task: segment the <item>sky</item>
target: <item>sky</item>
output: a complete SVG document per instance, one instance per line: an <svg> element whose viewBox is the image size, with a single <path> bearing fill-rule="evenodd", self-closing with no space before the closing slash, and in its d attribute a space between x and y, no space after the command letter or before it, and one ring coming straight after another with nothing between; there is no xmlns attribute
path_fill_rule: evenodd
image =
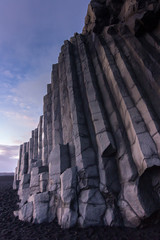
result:
<svg viewBox="0 0 160 240"><path fill-rule="evenodd" d="M43 97L46 93L46 86L51 80L50 78L51 74L52 64L57 63L58 56L63 42L73 36L75 32L81 33L83 26L89 0L5 0L0 0L0 172L13 172L17 164L19 151L19 145L29 140L31 136L31 131L37 127L40 115L43 115Z"/></svg>

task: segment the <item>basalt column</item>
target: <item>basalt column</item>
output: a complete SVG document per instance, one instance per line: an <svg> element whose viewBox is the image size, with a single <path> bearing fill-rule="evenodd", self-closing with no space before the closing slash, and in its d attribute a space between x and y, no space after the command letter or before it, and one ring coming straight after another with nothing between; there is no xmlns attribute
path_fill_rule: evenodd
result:
<svg viewBox="0 0 160 240"><path fill-rule="evenodd" d="M160 109L159 105L160 99L160 2L155 0L151 1L109 1L92 0L88 7L83 34L75 34L70 40L63 43L57 64L52 65L51 82L47 87L47 93L43 99L44 103L43 114L40 118L38 126L32 133L30 140L20 146L20 153L14 179L14 189L17 189L20 201L19 210L14 212L21 220L37 223L50 222L57 218L59 225L64 228L70 228L77 224L82 227L101 225L138 227L147 218L160 208Z"/></svg>

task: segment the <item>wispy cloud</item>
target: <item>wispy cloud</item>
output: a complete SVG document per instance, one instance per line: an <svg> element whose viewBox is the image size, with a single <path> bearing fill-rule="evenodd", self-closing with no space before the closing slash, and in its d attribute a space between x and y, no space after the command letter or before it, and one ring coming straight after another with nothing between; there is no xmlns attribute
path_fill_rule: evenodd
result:
<svg viewBox="0 0 160 240"><path fill-rule="evenodd" d="M15 169L15 165L16 167L17 163L19 152L19 146L12 146L4 145L0 145L0 172L13 172Z"/></svg>
<svg viewBox="0 0 160 240"><path fill-rule="evenodd" d="M3 75L9 78L13 78L13 74L8 70L4 70L6 71L2 72Z"/></svg>
<svg viewBox="0 0 160 240"><path fill-rule="evenodd" d="M87 6L90 0L83 0L79 1L71 0L66 1L60 0L26 0L0 0L0 57L0 116L0 144L7 146L8 145L15 145L28 141L32 129L36 128L43 109L43 97L46 93L46 84L50 82L50 74L52 64L57 62L59 52L64 40L70 38L76 31L81 32L84 22L84 18L87 10ZM2 154L8 147L1 149L0 158L0 172L9 164L15 162L15 160L13 156Z"/></svg>
<svg viewBox="0 0 160 240"><path fill-rule="evenodd" d="M7 144L12 145L21 144L26 141L28 141L31 135L31 130L35 129L37 127L38 123L38 119L39 117L28 115L23 112L14 111L9 110L11 111L0 110L1 119L0 120L0 144Z"/></svg>
<svg viewBox="0 0 160 240"><path fill-rule="evenodd" d="M17 113L19 112L9 111L0 111L0 113L4 115L4 116L13 121L19 121L23 122L21 121L26 121L28 125L33 126L31 127L35 126L35 122L34 118L28 116L23 114Z"/></svg>

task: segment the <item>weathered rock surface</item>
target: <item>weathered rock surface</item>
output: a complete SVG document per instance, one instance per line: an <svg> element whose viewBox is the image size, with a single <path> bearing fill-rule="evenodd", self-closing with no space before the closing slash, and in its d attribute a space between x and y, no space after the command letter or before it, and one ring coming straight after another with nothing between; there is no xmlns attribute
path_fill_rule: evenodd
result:
<svg viewBox="0 0 160 240"><path fill-rule="evenodd" d="M37 128L33 131L29 142L21 145L19 161L15 172L13 188L18 190L20 202L19 211L14 212L22 221L31 221L35 223L50 222L57 218L62 228L70 228L77 224L83 227L99 225L138 227L142 221L160 208L160 106L160 25L159 20L160 2L155 0L151 1L120 1L92 0L88 7L88 11L82 35L77 33L69 41L65 41L58 59L58 64L53 65L51 83L47 87L47 93L44 99L44 113L41 117Z"/></svg>
<svg viewBox="0 0 160 240"><path fill-rule="evenodd" d="M104 27L107 26L114 25L120 23L124 23L128 25L133 30L137 36L145 33L146 32L150 32L158 25L160 14L160 4L159 0L118 0L120 1L114 0L91 0L90 5L89 3L87 14L85 20L85 25L83 29L84 34L92 32L92 31L96 33L101 33Z"/></svg>

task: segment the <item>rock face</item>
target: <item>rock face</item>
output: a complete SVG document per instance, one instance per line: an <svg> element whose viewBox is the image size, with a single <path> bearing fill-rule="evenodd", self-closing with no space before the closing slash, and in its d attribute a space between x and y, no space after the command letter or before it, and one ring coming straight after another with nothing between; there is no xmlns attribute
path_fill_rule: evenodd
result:
<svg viewBox="0 0 160 240"><path fill-rule="evenodd" d="M106 26L124 23L124 22L130 25L131 28L134 28L135 33L140 35L147 31L151 31L158 25L160 14L160 4L159 0L118 0L120 1L114 0L92 0L88 7L87 15L85 19L85 25L83 30L83 34L91 32L99 33L103 30L104 26Z"/></svg>
<svg viewBox="0 0 160 240"><path fill-rule="evenodd" d="M58 59L58 64L53 65L51 83L47 87L47 94L44 98L44 109L37 128L32 132L32 136L29 141L20 146L20 155L14 178L14 189L18 190L20 202L19 210L14 213L20 220L38 223L50 222L57 218L60 225L64 228L69 228L77 224L83 227L99 225L120 226L126 226L135 227L141 224L142 220L160 208L160 109L159 105L160 99L160 38L159 9L160 5L159 1L118 1L105 1L96 0L89 5L83 34L76 34L69 41L65 41ZM149 19L156 19L148 25Z"/></svg>

